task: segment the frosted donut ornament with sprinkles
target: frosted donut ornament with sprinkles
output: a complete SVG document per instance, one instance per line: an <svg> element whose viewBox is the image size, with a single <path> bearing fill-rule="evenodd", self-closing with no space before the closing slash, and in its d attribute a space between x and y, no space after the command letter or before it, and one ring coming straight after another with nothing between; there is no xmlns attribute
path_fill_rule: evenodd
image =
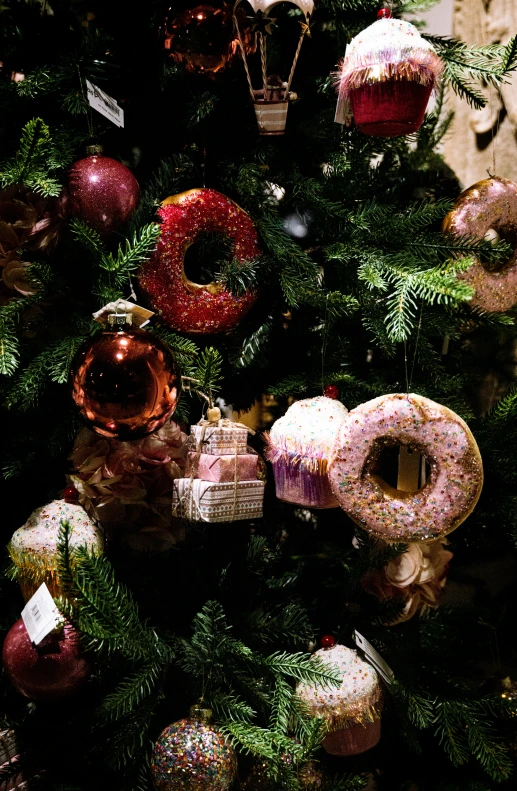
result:
<svg viewBox="0 0 517 791"><path fill-rule="evenodd" d="M343 510L364 530L388 542L415 542L439 539L456 529L472 512L479 498L483 482L483 468L478 446L467 424L451 410L427 398L413 394L391 394L374 399L350 411L339 432L329 470L329 479L335 496ZM406 492L391 487L378 474L379 463L384 447L406 445L424 456L431 470L427 481L418 491Z"/></svg>
<svg viewBox="0 0 517 791"><path fill-rule="evenodd" d="M453 210L445 217L442 230L455 236L467 236L481 240L491 234L500 236L513 245L514 249L511 259L496 271L487 271L479 260L457 277L469 283L476 291L469 305L491 312L503 312L512 308L517 302L517 183L504 178L494 177L479 181L461 194L456 201Z"/></svg>
<svg viewBox="0 0 517 791"><path fill-rule="evenodd" d="M162 220L162 233L155 252L149 261L144 263L139 272L139 283L155 309L160 311L162 320L173 329L190 334L212 334L226 332L234 328L246 314L256 300L258 294L249 290L240 296L234 295L220 283L212 282L205 285L194 283L185 275L184 264L185 253L202 232L221 232L232 242L232 258L242 264L258 257L260 253L256 231L250 216L230 199L215 190L202 188L190 190L167 198L162 204L159 213Z"/></svg>

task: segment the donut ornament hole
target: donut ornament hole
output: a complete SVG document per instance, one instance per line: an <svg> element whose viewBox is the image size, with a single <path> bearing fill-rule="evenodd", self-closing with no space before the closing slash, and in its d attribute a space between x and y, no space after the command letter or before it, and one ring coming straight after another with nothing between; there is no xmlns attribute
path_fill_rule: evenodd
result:
<svg viewBox="0 0 517 791"><path fill-rule="evenodd" d="M328 474L332 490L340 506L364 530L387 542L407 542L430 541L442 538L457 528L472 512L479 498L483 482L483 466L476 442L466 423L451 410L424 397L413 394L391 394L374 399L352 410L342 424L336 440ZM411 485L401 486L401 467L399 462L397 489L379 474L385 449L401 446L425 458L426 468Z"/></svg>
<svg viewBox="0 0 517 791"><path fill-rule="evenodd" d="M486 239L494 242L502 238L513 247L513 253L509 260L495 270L485 268L483 259L477 259L469 269L457 276L472 285L475 291L470 306L490 312L503 312L511 309L517 302L517 183L504 178L494 177L477 182L458 197L453 209L446 217L443 224L443 231L457 237L469 236L478 240Z"/></svg>
<svg viewBox="0 0 517 791"><path fill-rule="evenodd" d="M214 253L214 236L218 239L216 247L224 250L223 258L228 257L243 265L260 255L256 230L249 215L226 196L212 189L194 189L166 198L159 211L162 222L162 232L155 253L139 270L139 283L155 310L160 311L163 322L173 329L188 334L212 334L230 331L239 323L257 299L257 294L250 290L237 297L213 279L209 282L196 282L189 277L189 273L201 274L200 280L208 280L207 273L221 267L221 254L215 254L213 261L200 262L200 251L205 245ZM186 264L186 253L191 248Z"/></svg>
<svg viewBox="0 0 517 791"><path fill-rule="evenodd" d="M371 475L376 477L380 486L388 492L398 492L402 498L406 494L420 491L425 484L430 474L431 466L428 460L415 445L401 445L395 441L392 445L388 439L378 443L378 447L373 450L369 462L371 466Z"/></svg>

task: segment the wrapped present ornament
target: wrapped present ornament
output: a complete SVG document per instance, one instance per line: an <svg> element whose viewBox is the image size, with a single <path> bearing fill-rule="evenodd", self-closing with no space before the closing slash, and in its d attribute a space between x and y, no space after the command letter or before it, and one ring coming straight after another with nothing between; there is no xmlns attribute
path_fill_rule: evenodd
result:
<svg viewBox="0 0 517 791"><path fill-rule="evenodd" d="M197 522L229 522L247 519L253 519L262 517L264 490L264 482L259 480L218 483L190 478L181 478L174 481L173 498L173 515Z"/></svg>
<svg viewBox="0 0 517 791"><path fill-rule="evenodd" d="M389 9L381 9L379 19L353 39L349 45L337 76L339 93L335 121L349 126L353 117L358 128L364 134L389 137L409 134L419 129L422 123L429 98L443 67L442 62L431 44L423 38L415 27L407 21L392 18Z"/></svg>
<svg viewBox="0 0 517 791"><path fill-rule="evenodd" d="M264 435L268 446L267 457L272 463L274 473L277 497L282 500L309 507L320 508L331 508L339 505L331 490L327 475L328 463L338 431L348 412L345 406L333 398L320 396L294 402L285 415L274 423L269 435Z"/></svg>
<svg viewBox="0 0 517 791"><path fill-rule="evenodd" d="M70 524L69 544L72 549L82 546L100 555L103 551L103 538L100 531L81 506L63 499L54 501L35 510L24 525L15 531L8 546L8 551L15 567L22 594L26 602L31 598L41 584L45 582L52 596L56 597L62 595L58 572L58 544L62 523L66 521Z"/></svg>
<svg viewBox="0 0 517 791"><path fill-rule="evenodd" d="M285 0L299 8L303 15L298 42L287 81L283 81L280 76L268 73L267 38L271 35L273 24L276 20L269 16L271 9L284 0L247 0L255 13L252 19L258 38L262 83L260 88L254 90L248 63L249 52L245 44L237 15L241 0L237 0L234 7L234 24L242 54L245 71L258 125L260 135L283 135L285 130L289 100L297 98L290 90L304 37L309 33L309 23L314 7L314 0Z"/></svg>
<svg viewBox="0 0 517 791"><path fill-rule="evenodd" d="M330 754L338 756L348 756L362 753L376 745L380 739L382 698L382 691L376 671L372 666L360 658L357 652L342 645L335 644L333 638L327 638L325 647L315 652L314 656L337 671L342 680L339 688L298 683L297 693L312 715L326 721L328 732L323 742L324 749Z"/></svg>
<svg viewBox="0 0 517 791"><path fill-rule="evenodd" d="M228 455L212 455L203 453L199 454L190 452L188 456L186 475L212 482L221 483L237 481L249 481L256 480L258 476L258 455L252 453Z"/></svg>

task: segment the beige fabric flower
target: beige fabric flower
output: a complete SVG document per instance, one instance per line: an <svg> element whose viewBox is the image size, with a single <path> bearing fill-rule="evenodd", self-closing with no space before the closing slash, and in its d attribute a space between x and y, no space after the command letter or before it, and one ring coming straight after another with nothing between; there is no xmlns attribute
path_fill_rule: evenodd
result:
<svg viewBox="0 0 517 791"><path fill-rule="evenodd" d="M423 544L410 544L406 552L389 562L384 568L370 571L363 579L363 588L381 601L390 598L400 599L404 604L404 610L394 624L408 620L418 612L422 613L428 608L437 608L445 584L448 566L454 554L446 549L443 541L439 541Z"/></svg>
<svg viewBox="0 0 517 791"><path fill-rule="evenodd" d="M87 429L83 429L77 437L70 458L75 469L70 482L79 490L79 501L86 511L99 521L112 537L123 538L135 548L146 549L167 548L176 541L173 529L172 506L172 481L184 475L187 437L175 422L169 421L161 429L150 436L137 441L126 442L104 439Z"/></svg>

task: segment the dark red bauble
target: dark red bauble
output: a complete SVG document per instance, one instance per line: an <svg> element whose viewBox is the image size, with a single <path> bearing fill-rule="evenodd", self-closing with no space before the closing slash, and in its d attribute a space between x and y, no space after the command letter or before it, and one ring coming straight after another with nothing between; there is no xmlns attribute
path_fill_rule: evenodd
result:
<svg viewBox="0 0 517 791"><path fill-rule="evenodd" d="M355 122L359 130L364 134L375 136L391 137L409 134L418 130L423 122L425 112L432 90L432 85L423 85L415 81L398 79L366 84L350 92L350 96Z"/></svg>
<svg viewBox="0 0 517 791"><path fill-rule="evenodd" d="M323 648L329 648L333 647L336 643L334 636L330 635L324 635L321 639L321 644Z"/></svg>
<svg viewBox="0 0 517 791"><path fill-rule="evenodd" d="M13 625L3 642L2 659L5 670L13 686L25 697L39 701L53 701L70 696L78 692L88 679L91 671L89 662L81 652L77 634L73 627L67 623L59 634L50 634L37 646L33 647L22 618Z"/></svg>
<svg viewBox="0 0 517 791"><path fill-rule="evenodd" d="M325 386L324 391L324 396L336 400L339 398L339 388L334 384L330 384Z"/></svg>
<svg viewBox="0 0 517 791"><path fill-rule="evenodd" d="M66 503L76 503L79 498L79 491L75 487L71 486L65 488L63 492L63 498Z"/></svg>
<svg viewBox="0 0 517 791"><path fill-rule="evenodd" d="M171 352L160 340L143 330L130 328L126 325L127 329L108 328L92 341L88 341L78 350L73 367L73 398L80 411L81 416L88 426L102 436L123 440L134 440L150 434L161 427L174 411L178 400L180 384L180 373Z"/></svg>
<svg viewBox="0 0 517 791"><path fill-rule="evenodd" d="M103 236L107 236L124 224L130 217L138 205L140 198L140 188L136 179L129 169L117 160L95 153L76 162L70 169L68 175L68 185L66 193L66 210L69 216L77 217L85 222Z"/></svg>
<svg viewBox="0 0 517 791"><path fill-rule="evenodd" d="M213 76L222 71L231 63L240 52L238 40L233 19L233 3L228 0L210 0L204 3L197 0L176 0L171 6L164 25L164 46L171 59L177 63L182 64L187 72ZM250 25L245 13L240 7L236 9L243 44L246 52L251 51L253 37L250 31Z"/></svg>

